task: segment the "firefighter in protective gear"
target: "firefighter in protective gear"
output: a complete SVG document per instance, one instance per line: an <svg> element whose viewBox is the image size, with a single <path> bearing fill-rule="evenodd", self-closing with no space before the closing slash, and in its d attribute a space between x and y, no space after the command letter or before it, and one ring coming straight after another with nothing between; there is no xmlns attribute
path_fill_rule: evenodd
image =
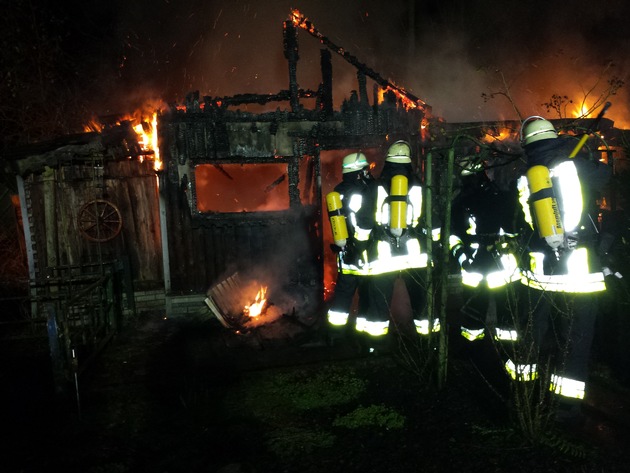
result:
<svg viewBox="0 0 630 473"><path fill-rule="evenodd" d="M357 224L357 213L363 204L363 199L373 178L370 172L370 166L364 154L360 152L354 152L344 157L342 163L342 181L326 197L329 218L333 232L333 238L336 243L332 246L337 255L337 277L332 301L327 313L327 317L330 339L333 343L339 338L350 335L351 330L350 315L355 294L358 290L358 317L365 317L369 304L369 293L366 279L368 272L366 249L369 232L361 230Z"/></svg>
<svg viewBox="0 0 630 473"><path fill-rule="evenodd" d="M519 248L516 239L525 224L524 219L518 220L518 196L515 185L503 189L490 179L485 170L484 164L478 156L463 158L458 164L460 172L460 190L452 204L451 232L449 242L451 253L458 266L461 276L463 301L460 331L463 340L480 343L491 353L496 353L498 347L503 359L508 357L512 350L511 345L518 339L515 306L517 297L516 290L520 287Z"/></svg>
<svg viewBox="0 0 630 473"><path fill-rule="evenodd" d="M426 308L426 274L428 261L421 222L422 206L422 187L412 168L410 144L405 141L396 141L389 148L381 174L375 182L371 196L374 201L371 205L373 216L368 252L372 305L367 317L357 319L357 330L366 334L371 342L385 339L390 327L391 305L395 282L401 276L407 288L413 314L414 332L428 334L430 330L436 331L440 328L437 323L429 325L428 319L424 313Z"/></svg>
<svg viewBox="0 0 630 473"><path fill-rule="evenodd" d="M518 182L519 200L526 219L532 230L530 238L523 241L529 253L521 281L528 291L524 315L530 316L530 322L522 327L524 342L523 357L507 367L512 377L520 381L529 381L537 379L550 389L553 400L559 401L558 416L579 416L581 403L586 394L587 371L598 308L597 295L606 289L597 248L600 236L597 225L595 201L611 177L611 170L609 166L589 158L586 152L569 159L577 141L569 136L558 136L550 122L538 116L525 119L521 131L522 145L526 156L528 169L538 166L548 169L549 182L541 184L532 181L531 176L521 176ZM555 215L540 215L541 208L535 208L541 197L555 199L557 208L546 206L546 212L559 212L564 239L559 245L547 237L552 233L548 224L559 217ZM541 353L546 346L553 347L552 353ZM542 363L543 359L553 359L552 363ZM548 344L550 333L556 337ZM533 195L542 189L544 195Z"/></svg>

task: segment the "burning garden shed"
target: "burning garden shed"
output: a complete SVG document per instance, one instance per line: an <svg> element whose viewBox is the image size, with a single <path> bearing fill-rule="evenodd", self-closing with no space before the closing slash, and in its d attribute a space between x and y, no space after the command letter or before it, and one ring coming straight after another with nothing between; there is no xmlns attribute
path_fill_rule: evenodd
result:
<svg viewBox="0 0 630 473"><path fill-rule="evenodd" d="M348 150L362 149L378 166L387 139L403 137L419 151L430 109L424 102L386 80L319 33L309 21L295 11L283 24L285 56L288 62L288 88L276 93L210 97L191 92L184 103L161 107L147 117L101 117L97 130L32 145L5 155L8 171L17 177L24 234L27 249L31 302L27 307L30 319L52 324L49 341L59 347L59 360L68 368L79 350L83 363L110 337L127 312L150 309L164 310L169 314L203 308L206 291L236 274L245 285L252 281L268 289L268 296L283 314L316 319L335 271L330 265L322 195L340 180L339 161ZM321 81L316 91L301 88L297 82L298 30L306 30L327 47L320 50ZM357 88L348 92L339 111L333 108L333 86L332 53L340 54L356 71ZM244 293L241 306L254 302ZM94 305L103 316L93 320ZM102 294L94 300L89 300L94 293ZM369 94L368 80L374 84Z"/></svg>
<svg viewBox="0 0 630 473"><path fill-rule="evenodd" d="M422 126L430 111L423 102L382 79L366 66L351 58L349 62L356 68L358 89L351 91L339 111L333 110L333 81L331 53L335 46L318 36L330 48L321 50L321 81L317 90L305 90L299 87L296 77L298 57L297 26L304 23L312 34L315 29L295 12L283 25L285 56L288 60L289 88L275 94L259 95L247 94L231 97L200 97L198 93L191 93L183 107L171 107L159 119L160 145L164 166L160 179L160 192L165 204L169 267L165 284L170 294L200 293L238 273L240 279L255 280L268 288L269 296L286 301L285 313L295 312L310 317L321 311L326 282L325 218L322 212L322 192L340 181L339 161L347 150L362 149L379 161L381 148L391 136L402 136L419 146ZM274 103L286 103L288 107L257 113L242 110L239 106L268 108ZM367 78L374 79L373 100L368 99ZM243 299L241 307L251 301Z"/></svg>

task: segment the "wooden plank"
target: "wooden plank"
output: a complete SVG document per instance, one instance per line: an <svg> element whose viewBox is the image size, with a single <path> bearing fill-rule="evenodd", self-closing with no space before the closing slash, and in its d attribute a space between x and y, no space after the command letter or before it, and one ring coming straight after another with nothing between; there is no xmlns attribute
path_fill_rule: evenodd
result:
<svg viewBox="0 0 630 473"><path fill-rule="evenodd" d="M226 301L225 297L223 297L222 293L221 288L215 286L210 292L211 297L215 303L224 315L229 314L230 310L230 305Z"/></svg>
<svg viewBox="0 0 630 473"><path fill-rule="evenodd" d="M205 299L206 306L207 305L211 311L223 326L227 328L232 328L232 327L227 321L224 317L223 315L212 299L208 297L208 298Z"/></svg>
<svg viewBox="0 0 630 473"><path fill-rule="evenodd" d="M219 284L222 288L226 303L229 307L229 314L238 314L242 312L243 307L242 307L240 295L234 292L230 287L226 280Z"/></svg>

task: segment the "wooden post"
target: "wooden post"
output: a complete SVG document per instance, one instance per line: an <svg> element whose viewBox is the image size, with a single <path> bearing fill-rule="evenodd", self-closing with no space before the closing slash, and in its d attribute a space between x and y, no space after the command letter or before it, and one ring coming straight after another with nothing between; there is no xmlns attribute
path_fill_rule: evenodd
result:
<svg viewBox="0 0 630 473"><path fill-rule="evenodd" d="M58 256L58 243L57 220L64 217L57 214L56 207L56 186L55 171L47 167L42 175L43 181L44 207L46 235L46 261L48 268L55 268L59 265Z"/></svg>
<svg viewBox="0 0 630 473"><path fill-rule="evenodd" d="M33 235L31 232L31 220L29 217L28 207L30 199L28 199L24 180L19 174L16 178L20 203L20 209L22 217L22 223L24 235L28 269L29 279L31 282L35 281L36 275L36 267ZM37 288L32 286L30 290L31 302L31 318L35 319L38 315L38 310L37 303L35 302L37 295Z"/></svg>
<svg viewBox="0 0 630 473"><path fill-rule="evenodd" d="M446 323L446 311L448 295L448 270L450 253L449 248L449 239L451 228L451 204L453 189L453 174L455 155L454 143L448 153L447 168L444 178L446 181L444 201L444 223L442 228L441 239L442 245L440 271L440 319L443 324L440 333L439 353L438 388L443 388L446 382L448 363L448 329Z"/></svg>
<svg viewBox="0 0 630 473"><path fill-rule="evenodd" d="M299 112L299 90L297 80L297 63L299 59L298 48L297 31L291 20L284 21L284 54L288 61L289 69L289 86L291 110L294 112Z"/></svg>

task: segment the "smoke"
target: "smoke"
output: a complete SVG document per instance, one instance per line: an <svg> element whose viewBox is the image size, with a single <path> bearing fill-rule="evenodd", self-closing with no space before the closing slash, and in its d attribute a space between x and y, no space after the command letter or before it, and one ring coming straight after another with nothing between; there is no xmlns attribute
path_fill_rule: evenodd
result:
<svg viewBox="0 0 630 473"><path fill-rule="evenodd" d="M270 0L256 3L249 0L192 0L185 2L137 0L133 2L75 2L76 27L84 25L83 38L97 46L90 49L103 56L98 62L99 101L103 107L124 106L125 97L155 96L167 102L182 102L188 92L198 90L200 94L218 97L246 93L275 93L288 87L288 66L284 57L282 25L294 7L311 20L319 32L385 78L405 88L431 105L435 114L451 122L510 119L539 114L555 118L544 105L555 94L577 102L586 97L594 100L606 93L609 80L615 78L628 82L630 34L625 24L630 13L630 4L622 0L588 1L533 0L526 2L407 0L341 2L330 0ZM299 31L298 82L302 88L315 89L321 79L319 50L324 47L306 31ZM333 79L336 107L356 85L356 70L333 52ZM608 117L628 125L628 83L609 99L613 102Z"/></svg>

